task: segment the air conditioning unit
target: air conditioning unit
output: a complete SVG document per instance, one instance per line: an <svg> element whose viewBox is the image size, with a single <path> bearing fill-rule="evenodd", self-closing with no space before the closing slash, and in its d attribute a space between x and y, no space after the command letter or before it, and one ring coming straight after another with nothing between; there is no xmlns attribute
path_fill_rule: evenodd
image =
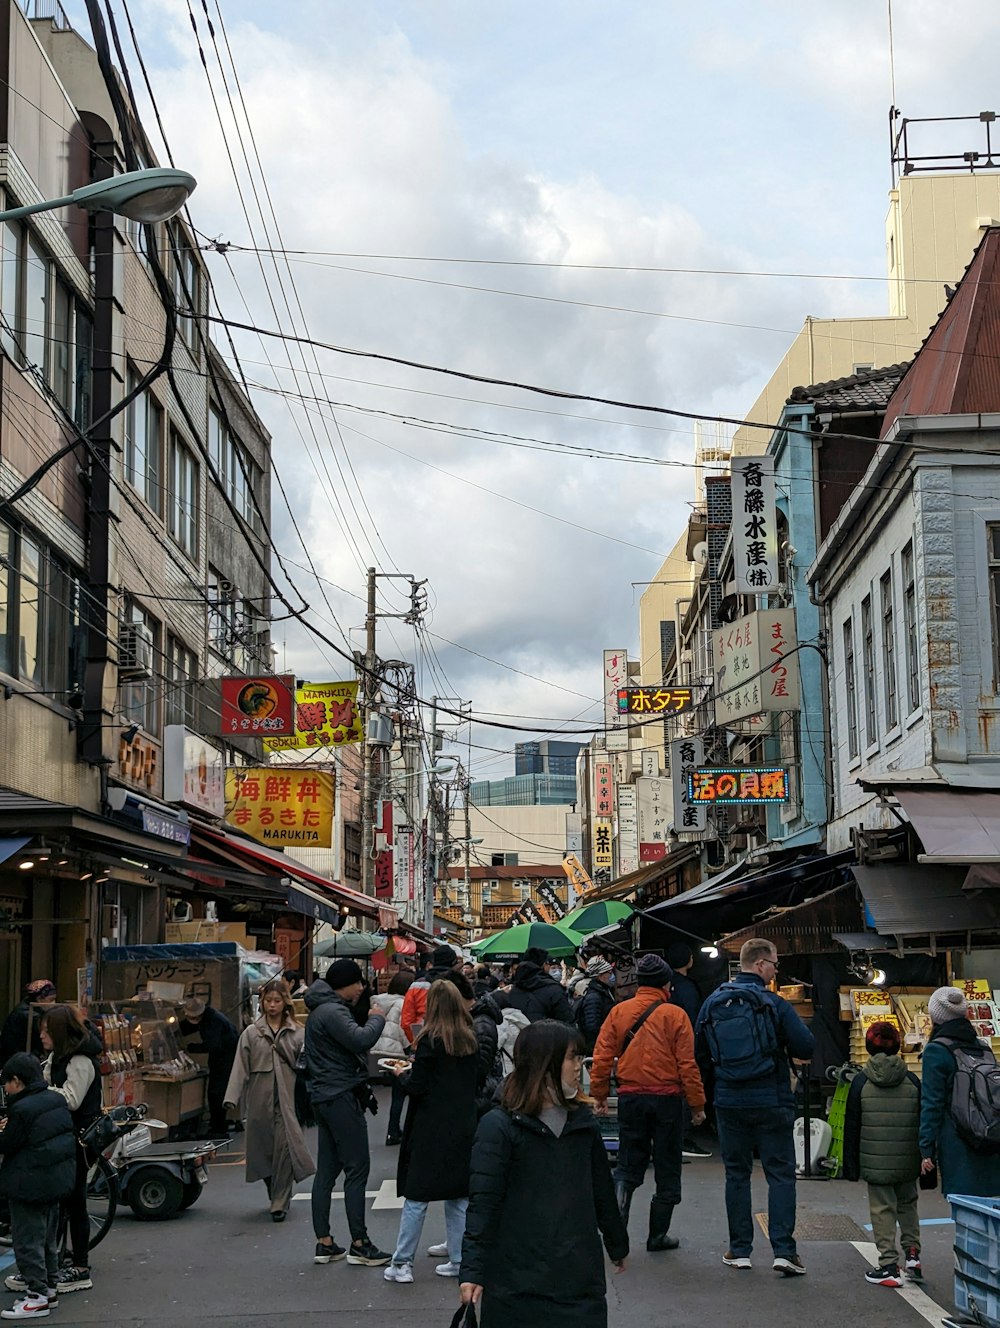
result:
<svg viewBox="0 0 1000 1328"><path fill-rule="evenodd" d="M118 645L118 663L120 676L133 679L151 677L153 670L153 638L150 629L143 623L125 622L120 625Z"/></svg>

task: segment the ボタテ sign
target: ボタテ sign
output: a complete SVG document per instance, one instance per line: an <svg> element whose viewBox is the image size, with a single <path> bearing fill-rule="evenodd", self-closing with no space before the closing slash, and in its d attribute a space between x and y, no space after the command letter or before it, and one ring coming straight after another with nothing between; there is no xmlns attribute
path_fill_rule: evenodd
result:
<svg viewBox="0 0 1000 1328"><path fill-rule="evenodd" d="M656 715L661 714L680 714L691 709L694 704L692 688L637 687L639 688L619 688L616 696L619 713Z"/></svg>

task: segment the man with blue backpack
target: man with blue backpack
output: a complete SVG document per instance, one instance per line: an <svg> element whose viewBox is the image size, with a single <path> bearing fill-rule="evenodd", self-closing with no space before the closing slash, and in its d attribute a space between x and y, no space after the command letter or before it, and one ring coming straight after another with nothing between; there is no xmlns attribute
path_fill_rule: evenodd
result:
<svg viewBox="0 0 1000 1328"><path fill-rule="evenodd" d="M758 938L745 941L740 953L740 973L709 996L700 1010L696 1030L698 1060L710 1059L714 1067L716 1120L726 1176L726 1204L730 1243L722 1262L737 1269L750 1269L753 1238L751 1187L753 1152L756 1147L768 1184L768 1228L775 1271L790 1277L806 1273L794 1239L796 1199L795 1185L794 1100L790 1084L789 1061L809 1062L815 1049L813 1036L789 1004L768 988L778 969L776 948L770 940Z"/></svg>

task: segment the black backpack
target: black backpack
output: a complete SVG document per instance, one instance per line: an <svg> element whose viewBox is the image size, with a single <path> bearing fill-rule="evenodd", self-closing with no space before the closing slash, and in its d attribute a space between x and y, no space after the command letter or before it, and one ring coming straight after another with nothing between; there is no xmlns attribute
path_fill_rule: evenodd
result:
<svg viewBox="0 0 1000 1328"><path fill-rule="evenodd" d="M953 1082L949 1113L960 1138L972 1150L986 1155L1000 1153L1000 1068L991 1049L983 1046L981 1055L976 1055L969 1049L951 1038L942 1037L935 1039L947 1045L955 1060L956 1070Z"/></svg>
<svg viewBox="0 0 1000 1328"><path fill-rule="evenodd" d="M780 1051L774 1007L762 990L748 983L724 983L706 1004L702 1027L717 1077L724 1082L740 1083L763 1078L776 1072Z"/></svg>

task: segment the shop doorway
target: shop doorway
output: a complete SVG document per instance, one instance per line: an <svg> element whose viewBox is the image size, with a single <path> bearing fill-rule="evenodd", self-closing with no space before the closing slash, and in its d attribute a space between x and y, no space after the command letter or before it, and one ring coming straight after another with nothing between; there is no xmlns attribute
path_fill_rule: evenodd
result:
<svg viewBox="0 0 1000 1328"><path fill-rule="evenodd" d="M0 1020L18 1003L21 987L21 940L18 934L0 932Z"/></svg>

